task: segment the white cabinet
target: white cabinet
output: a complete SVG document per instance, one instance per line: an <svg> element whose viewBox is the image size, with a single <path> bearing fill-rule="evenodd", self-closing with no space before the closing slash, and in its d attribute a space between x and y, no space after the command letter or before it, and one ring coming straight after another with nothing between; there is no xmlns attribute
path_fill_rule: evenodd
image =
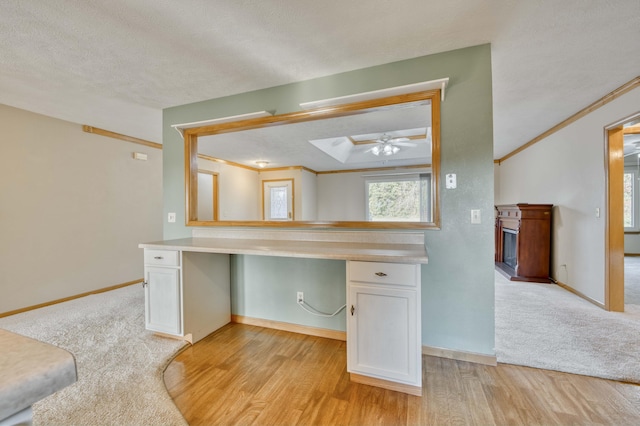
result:
<svg viewBox="0 0 640 426"><path fill-rule="evenodd" d="M171 250L144 249L145 273L145 329L174 336L195 343L219 328L230 322L230 278L229 255Z"/></svg>
<svg viewBox="0 0 640 426"><path fill-rule="evenodd" d="M348 285L347 338L347 368L351 375L352 380L418 395L422 393L421 321L420 298L420 265L391 263L349 261L347 265Z"/></svg>
<svg viewBox="0 0 640 426"><path fill-rule="evenodd" d="M145 292L145 325L148 330L165 333L177 336L182 336L182 297L180 265L180 252L165 250L145 250L145 278L144 282Z"/></svg>

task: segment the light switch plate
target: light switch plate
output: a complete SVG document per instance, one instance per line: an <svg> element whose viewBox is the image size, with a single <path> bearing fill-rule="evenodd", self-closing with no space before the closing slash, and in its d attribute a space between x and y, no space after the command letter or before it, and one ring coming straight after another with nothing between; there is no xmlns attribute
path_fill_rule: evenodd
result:
<svg viewBox="0 0 640 426"><path fill-rule="evenodd" d="M446 189L455 189L457 186L456 178L456 174L451 173L446 175L445 183Z"/></svg>
<svg viewBox="0 0 640 426"><path fill-rule="evenodd" d="M471 212L471 223L474 224L480 224L481 222L481 211L478 209L472 209Z"/></svg>
<svg viewBox="0 0 640 426"><path fill-rule="evenodd" d="M176 213L168 213L168 222L171 223L175 223L176 221Z"/></svg>

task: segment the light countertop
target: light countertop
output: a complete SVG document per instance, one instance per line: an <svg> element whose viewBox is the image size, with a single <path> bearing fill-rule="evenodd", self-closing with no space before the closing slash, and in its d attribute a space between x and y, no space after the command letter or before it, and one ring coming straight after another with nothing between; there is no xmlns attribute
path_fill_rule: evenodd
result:
<svg viewBox="0 0 640 426"><path fill-rule="evenodd" d="M76 363L73 356L67 351L52 345L0 329L0 345L2 349L0 355L0 420L7 418L29 407L34 403L77 381Z"/></svg>
<svg viewBox="0 0 640 426"><path fill-rule="evenodd" d="M139 248L174 250L198 252L273 256L345 260L351 260L402 263L428 263L428 257L424 244L370 243L324 241L292 240L228 238L185 238L139 244Z"/></svg>

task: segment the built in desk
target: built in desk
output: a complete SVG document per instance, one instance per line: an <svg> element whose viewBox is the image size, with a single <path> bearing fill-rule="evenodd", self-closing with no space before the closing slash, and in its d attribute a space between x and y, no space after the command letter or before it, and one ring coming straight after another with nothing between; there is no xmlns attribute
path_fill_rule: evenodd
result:
<svg viewBox="0 0 640 426"><path fill-rule="evenodd" d="M145 275L145 316L147 329L187 340L194 343L231 321L229 254L343 260L347 262L345 285L347 296L347 367L352 380L416 395L422 394L421 329L421 265L428 262L423 232L349 231L306 231L238 229L195 229L191 238L169 240L139 244L144 249Z"/></svg>

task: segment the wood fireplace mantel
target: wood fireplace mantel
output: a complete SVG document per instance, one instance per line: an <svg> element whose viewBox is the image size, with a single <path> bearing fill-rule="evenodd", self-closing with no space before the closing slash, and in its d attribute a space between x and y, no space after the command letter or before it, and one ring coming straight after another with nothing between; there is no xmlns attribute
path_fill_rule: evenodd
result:
<svg viewBox="0 0 640 426"><path fill-rule="evenodd" d="M512 281L542 282L547 283L551 282L550 275L551 228L552 204L534 204L518 203L520 204L502 205L496 206L495 241L496 250L495 257L496 269Z"/></svg>

